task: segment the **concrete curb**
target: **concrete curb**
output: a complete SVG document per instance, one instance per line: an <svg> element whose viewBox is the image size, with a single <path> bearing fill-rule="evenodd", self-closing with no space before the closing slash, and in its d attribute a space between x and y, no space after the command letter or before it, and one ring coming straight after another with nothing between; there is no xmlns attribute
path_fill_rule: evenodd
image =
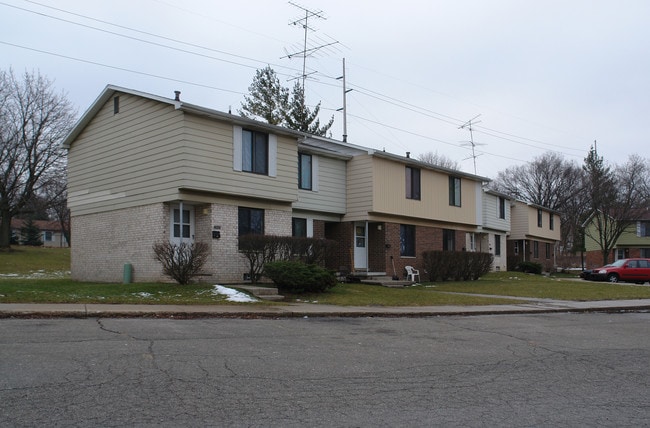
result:
<svg viewBox="0 0 650 428"><path fill-rule="evenodd" d="M547 300L506 305L474 306L397 307L353 307L311 304L296 304L265 306L257 305L196 305L118 305L96 304L0 304L0 318L162 318L177 319L222 318L259 319L327 317L418 317L461 316L560 313L603 312L610 313L650 311L650 299L638 300L582 302L556 301Z"/></svg>

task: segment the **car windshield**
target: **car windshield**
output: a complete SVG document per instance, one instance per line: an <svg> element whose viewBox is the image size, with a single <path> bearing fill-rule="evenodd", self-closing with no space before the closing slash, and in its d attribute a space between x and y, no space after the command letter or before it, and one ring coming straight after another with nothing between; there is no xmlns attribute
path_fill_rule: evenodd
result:
<svg viewBox="0 0 650 428"><path fill-rule="evenodd" d="M616 261L610 265L608 266L613 267L622 267L627 261L627 259L621 259Z"/></svg>

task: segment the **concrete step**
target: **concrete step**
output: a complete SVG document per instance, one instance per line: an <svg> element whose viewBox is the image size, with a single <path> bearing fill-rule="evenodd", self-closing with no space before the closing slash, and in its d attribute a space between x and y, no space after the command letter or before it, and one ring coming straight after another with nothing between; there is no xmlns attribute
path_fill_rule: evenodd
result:
<svg viewBox="0 0 650 428"><path fill-rule="evenodd" d="M254 296L264 300L275 301L279 301L284 299L284 296L278 294L278 289L275 287L258 286L246 285L240 285L235 288L241 289L248 292Z"/></svg>
<svg viewBox="0 0 650 428"><path fill-rule="evenodd" d="M363 279L359 282L366 284L373 285L378 285L386 287L395 288L402 288L405 286L409 286L415 284L411 281L405 280L400 279L395 281L391 276L384 276L380 277L374 277L370 279Z"/></svg>

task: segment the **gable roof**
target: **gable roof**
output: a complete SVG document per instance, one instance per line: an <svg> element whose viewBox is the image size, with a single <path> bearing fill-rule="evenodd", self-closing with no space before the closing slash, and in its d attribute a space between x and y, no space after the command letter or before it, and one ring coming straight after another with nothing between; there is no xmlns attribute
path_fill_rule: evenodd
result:
<svg viewBox="0 0 650 428"><path fill-rule="evenodd" d="M42 220L34 220L33 222L36 227L42 231L47 231L60 232L62 229L60 224L58 221ZM14 230L20 229L24 227L27 220L21 219L11 218L11 229Z"/></svg>

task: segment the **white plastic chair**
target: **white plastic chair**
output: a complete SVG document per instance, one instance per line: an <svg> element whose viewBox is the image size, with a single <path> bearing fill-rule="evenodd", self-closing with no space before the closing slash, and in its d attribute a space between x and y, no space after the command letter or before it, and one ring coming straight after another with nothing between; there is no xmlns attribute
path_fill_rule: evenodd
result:
<svg viewBox="0 0 650 428"><path fill-rule="evenodd" d="M422 280L420 278L419 270L415 269L411 266L405 266L405 268L407 272L407 279L408 279L413 282L416 282L415 278L417 275L418 281Z"/></svg>

